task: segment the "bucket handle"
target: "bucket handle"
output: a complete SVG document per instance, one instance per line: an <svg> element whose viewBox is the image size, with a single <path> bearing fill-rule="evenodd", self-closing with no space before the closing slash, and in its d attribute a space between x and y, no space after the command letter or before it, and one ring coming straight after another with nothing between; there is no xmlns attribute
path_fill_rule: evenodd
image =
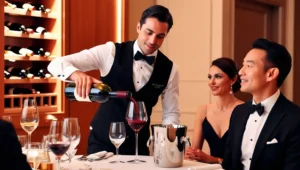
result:
<svg viewBox="0 0 300 170"><path fill-rule="evenodd" d="M147 147L150 147L151 143L152 140L153 142L153 136L150 136L147 142Z"/></svg>
<svg viewBox="0 0 300 170"><path fill-rule="evenodd" d="M184 143L190 147L191 146L190 139L188 136L184 137L183 135L180 140L181 143L186 142Z"/></svg>

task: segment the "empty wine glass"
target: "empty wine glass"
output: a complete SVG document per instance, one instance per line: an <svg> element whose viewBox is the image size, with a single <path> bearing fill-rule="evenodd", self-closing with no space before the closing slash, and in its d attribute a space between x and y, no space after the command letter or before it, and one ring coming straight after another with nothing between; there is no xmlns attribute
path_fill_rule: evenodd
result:
<svg viewBox="0 0 300 170"><path fill-rule="evenodd" d="M24 154L26 153L27 138L27 136L25 135L18 135L18 139L21 145L23 155Z"/></svg>
<svg viewBox="0 0 300 170"><path fill-rule="evenodd" d="M138 133L146 123L148 119L148 118L144 102L140 101L135 101L137 102L131 101L128 106L126 115L126 119L130 127L134 130L136 139L135 159L133 160L127 161L130 163L134 163L136 164L145 162L147 161L141 160L138 157Z"/></svg>
<svg viewBox="0 0 300 170"><path fill-rule="evenodd" d="M126 162L120 161L119 157L118 150L121 145L125 140L126 134L125 126L123 122L111 122L110 126L109 137L112 143L115 145L116 149L117 160L116 161L112 161L109 163L124 163Z"/></svg>
<svg viewBox="0 0 300 170"><path fill-rule="evenodd" d="M20 122L21 126L28 134L28 149L30 149L31 145L31 136L32 132L36 129L39 123L39 114L37 109L36 102L34 99L25 99L23 103L22 111L21 116Z"/></svg>
<svg viewBox="0 0 300 170"><path fill-rule="evenodd" d="M31 144L31 148L28 150L26 156L27 154L27 161L31 163L31 166L33 170L37 170L41 162L41 153L42 155L41 143L39 142L32 142Z"/></svg>
<svg viewBox="0 0 300 170"><path fill-rule="evenodd" d="M60 168L60 160L61 158L66 152L69 148L71 143L71 132L72 126L68 123L70 122L64 121L52 120L51 123L48 138L48 146L50 150L54 153L57 159L57 169L59 170Z"/></svg>
<svg viewBox="0 0 300 170"><path fill-rule="evenodd" d="M68 157L69 161L70 164L72 158L73 158L76 153L77 149L76 148L78 145L80 141L80 127L78 122L78 118L65 118L64 121L68 123L70 127L71 142L70 146L67 152L66 153Z"/></svg>

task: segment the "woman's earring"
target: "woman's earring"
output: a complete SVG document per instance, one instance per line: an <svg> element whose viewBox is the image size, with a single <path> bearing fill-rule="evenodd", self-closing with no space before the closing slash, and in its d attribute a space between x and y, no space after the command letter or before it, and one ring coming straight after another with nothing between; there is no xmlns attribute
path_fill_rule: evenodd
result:
<svg viewBox="0 0 300 170"><path fill-rule="evenodd" d="M231 89L229 93L232 94L233 94L232 87L231 85Z"/></svg>

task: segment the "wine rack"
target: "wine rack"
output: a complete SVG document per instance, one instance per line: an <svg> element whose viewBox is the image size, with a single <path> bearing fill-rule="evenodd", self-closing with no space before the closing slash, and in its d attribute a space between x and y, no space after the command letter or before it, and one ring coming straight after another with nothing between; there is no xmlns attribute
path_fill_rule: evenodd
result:
<svg viewBox="0 0 300 170"><path fill-rule="evenodd" d="M30 0L31 3L36 4L42 4L47 8L51 9L51 13L46 13L36 10L31 11L21 8L13 8L8 6L4 6L4 21L1 22L9 21L22 24L28 27L32 25L41 26L46 28L47 32L43 34L37 33L25 33L18 31L4 29L4 45L12 45L26 48L30 46L41 47L51 53L48 57L36 55L30 57L12 53L4 54L3 60L5 66L16 67L20 68L37 67L46 70L49 62L55 58L63 55L63 42L62 40L63 30L62 26L63 0ZM40 78L36 77L23 79L13 76L8 79L4 79L4 88L22 88L35 89L39 93L29 94L4 94L4 114L20 115L24 98L34 98L37 102L38 109L41 114L54 113L64 113L63 100L63 95L62 91L64 84L59 80L53 77L49 78ZM30 2L27 0L11 0L10 3L14 4L14 2L25 3Z"/></svg>

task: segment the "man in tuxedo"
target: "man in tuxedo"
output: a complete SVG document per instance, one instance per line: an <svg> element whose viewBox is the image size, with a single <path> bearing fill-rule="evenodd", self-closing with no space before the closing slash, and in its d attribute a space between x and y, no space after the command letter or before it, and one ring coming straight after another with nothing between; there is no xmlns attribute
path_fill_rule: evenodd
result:
<svg viewBox="0 0 300 170"><path fill-rule="evenodd" d="M300 170L300 108L289 100L281 93L279 89L287 75L289 74L291 67L292 59L285 47L279 44L260 38L253 43L253 48L247 54L243 62L243 66L239 72L241 80L241 91L253 94L253 100L237 106L234 110L231 117L224 159L222 165L224 169L229 170Z"/></svg>
<svg viewBox="0 0 300 170"><path fill-rule="evenodd" d="M14 128L12 124L10 123L0 119L0 169L7 170L31 170L31 168L27 161L26 156L22 153L21 146L18 140L17 135Z"/></svg>

